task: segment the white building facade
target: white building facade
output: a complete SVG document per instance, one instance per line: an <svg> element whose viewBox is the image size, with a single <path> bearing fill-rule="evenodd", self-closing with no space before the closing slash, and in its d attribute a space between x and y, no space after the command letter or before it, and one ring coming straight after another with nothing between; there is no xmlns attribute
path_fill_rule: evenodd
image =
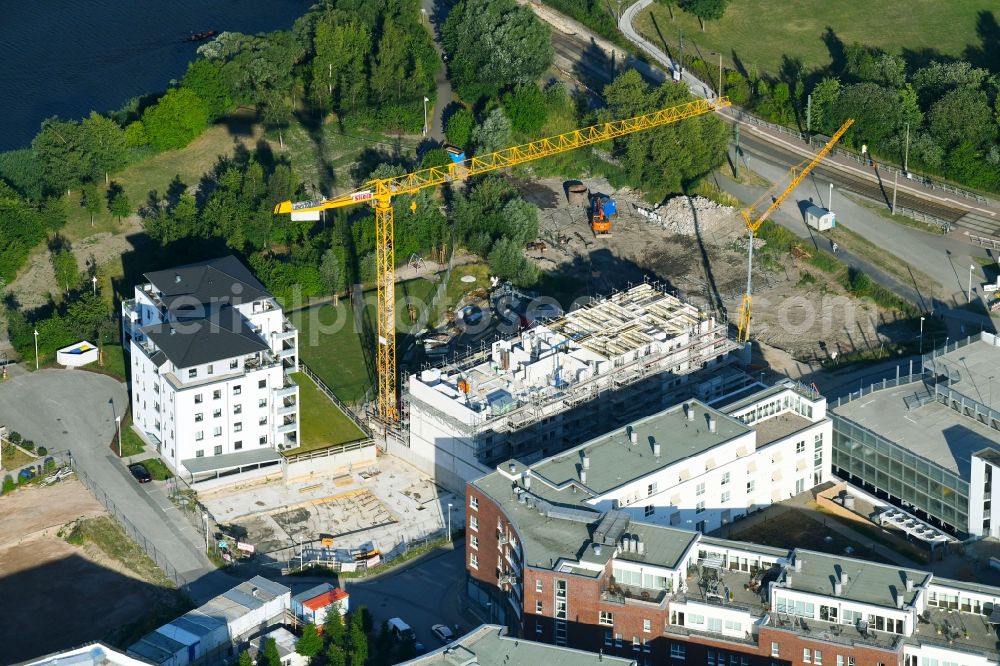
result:
<svg viewBox="0 0 1000 666"><path fill-rule="evenodd" d="M299 446L298 388L288 375L298 370L298 335L275 300L241 263L232 256L144 275L148 281L135 287L135 298L122 303L124 345L130 353L133 424L174 469L194 476L219 473L278 460L278 451Z"/></svg>

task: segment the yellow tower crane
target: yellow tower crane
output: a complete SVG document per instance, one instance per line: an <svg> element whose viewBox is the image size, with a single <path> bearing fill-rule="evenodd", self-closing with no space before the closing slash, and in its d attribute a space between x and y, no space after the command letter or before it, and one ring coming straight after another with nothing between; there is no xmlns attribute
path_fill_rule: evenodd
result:
<svg viewBox="0 0 1000 666"><path fill-rule="evenodd" d="M754 235L768 218L796 188L801 182L825 157L853 123L854 119L848 119L834 134L817 155L803 168L801 164L789 170L793 178L781 194L772 200L771 205L758 217L754 220L755 208L770 194L770 190L748 208L741 211L748 233L748 268L746 288L739 314L737 341L741 344L748 342L752 310L752 264Z"/></svg>
<svg viewBox="0 0 1000 666"><path fill-rule="evenodd" d="M377 414L386 422L399 420L396 393L395 308L394 219L392 198L452 182L603 142L639 131L659 127L729 106L729 98L722 97L712 100L701 99L631 118L599 124L467 159L458 151L449 150L453 164L422 169L402 176L368 181L357 191L321 200L298 202L283 201L274 208L275 213L306 217L323 210L340 208L364 202L371 204L375 210L376 279L377 285L377 343L376 366L378 382Z"/></svg>

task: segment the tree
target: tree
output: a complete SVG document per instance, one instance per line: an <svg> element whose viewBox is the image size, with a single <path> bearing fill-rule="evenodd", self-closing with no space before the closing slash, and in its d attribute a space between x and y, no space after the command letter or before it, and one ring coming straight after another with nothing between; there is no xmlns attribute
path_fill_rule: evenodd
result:
<svg viewBox="0 0 1000 666"><path fill-rule="evenodd" d="M364 629L364 621L363 617L364 613L360 609L351 614L351 619L346 646L350 662L350 666L364 666L368 656L368 649L367 636Z"/></svg>
<svg viewBox="0 0 1000 666"><path fill-rule="evenodd" d="M868 144L870 149L876 152L887 143L890 138L903 129L903 126L899 93L870 82L865 82L844 86L834 106L831 127L837 127L848 118L855 118L855 123L845 138L846 144L860 146L862 142Z"/></svg>
<svg viewBox="0 0 1000 666"><path fill-rule="evenodd" d="M812 93L812 129L830 134L836 129L832 127L833 119L833 108L840 94L841 84L839 79L835 77L826 77L815 86Z"/></svg>
<svg viewBox="0 0 1000 666"><path fill-rule="evenodd" d="M91 226L93 227L96 214L101 211L101 203L99 191L97 185L91 181L84 185L82 190L81 205L90 215Z"/></svg>
<svg viewBox="0 0 1000 666"><path fill-rule="evenodd" d="M79 123L61 121L57 118L50 118L42 123L41 128L32 141L32 147L42 164L43 175L47 184L56 191L69 191L76 187L93 173L93 156L88 150L86 133Z"/></svg>
<svg viewBox="0 0 1000 666"><path fill-rule="evenodd" d="M240 651L240 653L238 662L239 666L254 666L252 658L247 650Z"/></svg>
<svg viewBox="0 0 1000 666"><path fill-rule="evenodd" d="M145 127L141 121L137 120L127 125L124 132L126 143L128 147L133 148L149 145L150 141L145 129Z"/></svg>
<svg viewBox="0 0 1000 666"><path fill-rule="evenodd" d="M939 144L947 149L966 140L976 149L993 143L997 136L997 125L994 120L986 93L966 86L951 89L931 106L928 118L929 130Z"/></svg>
<svg viewBox="0 0 1000 666"><path fill-rule="evenodd" d="M501 108L496 108L491 111L484 121L473 129L471 140L477 154L495 152L510 145L512 140L511 133L511 124Z"/></svg>
<svg viewBox="0 0 1000 666"><path fill-rule="evenodd" d="M125 166L128 152L128 146L124 131L116 122L95 112L91 112L90 116L82 121L82 129L85 135L85 147L91 156L93 172L89 175L94 179L103 175L105 182L109 181L110 172L119 170Z"/></svg>
<svg viewBox="0 0 1000 666"><path fill-rule="evenodd" d="M4 181L0 179L0 255L0 280L8 283L13 280L18 271L27 259L29 251L45 237L45 227L41 216L36 209Z"/></svg>
<svg viewBox="0 0 1000 666"><path fill-rule="evenodd" d="M70 249L65 245L50 252L50 258L55 274L57 283L61 286L64 292L68 292L80 282L81 275L79 269L76 258Z"/></svg>
<svg viewBox="0 0 1000 666"><path fill-rule="evenodd" d="M447 139L450 144L462 149L468 147L472 136L472 132L475 122L473 113L468 109L463 107L451 114L445 125L445 131Z"/></svg>
<svg viewBox="0 0 1000 666"><path fill-rule="evenodd" d="M193 61L189 65L187 71L181 81L181 87L189 90L205 102L209 120L214 121L227 113L233 105L230 95L222 75L221 68L218 63L203 59Z"/></svg>
<svg viewBox="0 0 1000 666"><path fill-rule="evenodd" d="M513 130L522 134L533 134L539 131L545 123L546 117L546 104L544 95L534 83L520 85L512 92L505 95L503 99L503 107L505 114L510 120Z"/></svg>
<svg viewBox="0 0 1000 666"><path fill-rule="evenodd" d="M283 149L283 129L287 127L291 119L291 109L283 94L276 91L270 91L267 95L262 106L263 110L263 121L266 126L277 131L279 135L279 145Z"/></svg>
<svg viewBox="0 0 1000 666"><path fill-rule="evenodd" d="M451 77L460 96L469 101L477 101L518 85L536 81L552 62L553 54L548 27L541 23L528 7L520 6L513 0L458 0L450 12L442 28L442 43L450 58L449 68Z"/></svg>
<svg viewBox="0 0 1000 666"><path fill-rule="evenodd" d="M492 250L489 254L488 260L491 272L503 279L507 279L519 286L530 286L538 281L539 269L524 256L521 245L515 243L511 238L501 238L494 245Z"/></svg>
<svg viewBox="0 0 1000 666"><path fill-rule="evenodd" d="M326 662L326 666L348 666L348 660L343 648L338 644L331 643L327 647L325 654Z"/></svg>
<svg viewBox="0 0 1000 666"><path fill-rule="evenodd" d="M678 0L678 4L681 9L697 16L699 20L702 32L705 30L705 20L716 20L721 19L724 14L729 0Z"/></svg>
<svg viewBox="0 0 1000 666"><path fill-rule="evenodd" d="M258 655L256 666L282 666L280 656L275 639L271 638L264 638L260 652Z"/></svg>
<svg viewBox="0 0 1000 666"><path fill-rule="evenodd" d="M314 624L310 623L304 626L302 635L296 643L296 652L301 655L307 657L314 657L322 651L323 643L322 637L317 633L317 629Z"/></svg>
<svg viewBox="0 0 1000 666"><path fill-rule="evenodd" d="M94 340L99 343L115 332L114 324L106 305L100 295L86 289L79 297L71 302L67 308L63 320L65 327L78 339Z"/></svg>
<svg viewBox="0 0 1000 666"><path fill-rule="evenodd" d="M955 88L966 87L976 90L980 89L989 76L988 70L973 67L969 62L963 61L946 62L934 61L928 65L915 71L912 77L912 83L918 95L923 108L928 108L948 91Z"/></svg>
<svg viewBox="0 0 1000 666"><path fill-rule="evenodd" d="M68 216L65 202L63 198L56 196L45 198L42 202L40 212L45 228L51 231L57 231L63 228L67 221Z"/></svg>
<svg viewBox="0 0 1000 666"><path fill-rule="evenodd" d="M347 253L343 245L338 243L324 253L319 269L320 277L327 292L333 294L340 294L346 289L348 281L347 264Z"/></svg>
<svg viewBox="0 0 1000 666"><path fill-rule="evenodd" d="M156 104L146 109L143 115L142 122L150 142L157 150L170 150L184 147L207 127L209 119L208 105L193 92L184 88L169 90Z"/></svg>
<svg viewBox="0 0 1000 666"><path fill-rule="evenodd" d="M359 22L347 19L341 12L326 12L317 19L313 41L315 54L312 61L313 96L325 108L331 108L338 111L353 109L366 102L368 95L368 78L365 73L367 57L372 50L371 33L367 27Z"/></svg>
<svg viewBox="0 0 1000 666"><path fill-rule="evenodd" d="M343 620L338 607L333 604L328 610L325 617L323 635L324 641L327 646L334 645L342 645L346 631Z"/></svg>
<svg viewBox="0 0 1000 666"><path fill-rule="evenodd" d="M869 81L890 88L901 88L906 82L905 61L901 57L887 54L879 49L870 47L857 43L853 43L844 49L845 64L844 75L849 79L854 79L858 81Z"/></svg>
<svg viewBox="0 0 1000 666"><path fill-rule="evenodd" d="M123 188L119 186L116 188L109 188L108 197L108 209L110 213L118 218L120 224L123 217L129 216L132 212L129 200Z"/></svg>
<svg viewBox="0 0 1000 666"><path fill-rule="evenodd" d="M729 135L726 127L714 114L708 114L647 131L622 137L614 141L616 153L620 153L627 181L635 187L646 190L655 200L680 191L723 162ZM668 107L693 99L685 88L668 82L651 89L635 70L629 70L606 87L604 92L609 108L601 114L602 118L626 118Z"/></svg>

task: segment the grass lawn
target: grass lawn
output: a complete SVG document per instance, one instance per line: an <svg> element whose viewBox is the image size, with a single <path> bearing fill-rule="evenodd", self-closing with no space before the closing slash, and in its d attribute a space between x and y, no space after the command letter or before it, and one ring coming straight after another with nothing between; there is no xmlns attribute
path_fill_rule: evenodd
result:
<svg viewBox="0 0 1000 666"><path fill-rule="evenodd" d="M869 547L853 541L830 529L822 522L823 518L816 520L801 510L792 509L762 522L758 522L746 530L731 533L730 538L782 548L800 547L836 555L843 555L849 546L852 550L852 555L880 562L885 562L880 556L871 552Z"/></svg>
<svg viewBox="0 0 1000 666"><path fill-rule="evenodd" d="M145 444L139 435L133 429L131 416L129 416L121 423L121 435L122 441L121 443L122 457L127 458L143 452Z"/></svg>
<svg viewBox="0 0 1000 666"><path fill-rule="evenodd" d="M2 445L2 457L0 468L8 470L14 470L37 460L41 462L38 458L26 454L12 445L5 442Z"/></svg>
<svg viewBox="0 0 1000 666"><path fill-rule="evenodd" d="M313 381L303 373L294 373L292 377L299 387L300 440L302 444L292 452L297 453L363 439L367 436L356 426L354 422L326 397Z"/></svg>
<svg viewBox="0 0 1000 666"><path fill-rule="evenodd" d="M142 461L142 462L147 468L154 480L166 480L172 478L173 474L162 461L156 458L152 458Z"/></svg>
<svg viewBox="0 0 1000 666"><path fill-rule="evenodd" d="M800 0L796 3L776 0L743 0L729 3L722 20L706 22L706 32L701 32L697 17L673 7L673 22L667 6L656 2L638 15L635 24L639 31L662 50L664 39L671 53L677 54L679 31L683 31L685 58L698 57L707 62L717 64L719 58L710 54L721 51L726 65L731 68L737 60L748 70L755 64L761 72L778 74L784 56L801 60L807 70L826 67L833 60L823 38L828 26L843 45L858 42L879 47L890 53L899 54L907 50L920 52L929 46L944 55L961 56L967 46L981 47L981 38L977 36L977 14L989 5L979 0L883 0L875 4L858 0Z"/></svg>
<svg viewBox="0 0 1000 666"><path fill-rule="evenodd" d="M342 298L336 308L332 303L320 305L290 313L290 318L299 331L299 344L300 356L313 372L317 373L338 397L346 402L361 400L373 385L373 358L369 361L368 356L374 342L376 322L374 308L376 294L374 290L364 292L366 304L359 331L349 299ZM398 329L405 334L410 328L406 308L401 305L405 297L427 302L435 287L434 283L421 279L396 284Z"/></svg>

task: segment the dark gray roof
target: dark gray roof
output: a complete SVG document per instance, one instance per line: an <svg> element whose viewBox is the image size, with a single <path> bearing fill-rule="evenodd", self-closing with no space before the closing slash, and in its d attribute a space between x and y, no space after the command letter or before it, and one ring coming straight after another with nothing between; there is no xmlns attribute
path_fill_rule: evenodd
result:
<svg viewBox="0 0 1000 666"><path fill-rule="evenodd" d="M155 324L140 329L177 368L185 368L269 349L268 345L254 330L249 327L238 311L228 306L207 318Z"/></svg>
<svg viewBox="0 0 1000 666"><path fill-rule="evenodd" d="M193 305L194 300L201 304L218 303L229 303L235 305L270 298L271 294L265 288L238 259L231 255L223 257L165 270L146 273L145 278L161 293L164 304L171 309L174 302L181 298Z"/></svg>

